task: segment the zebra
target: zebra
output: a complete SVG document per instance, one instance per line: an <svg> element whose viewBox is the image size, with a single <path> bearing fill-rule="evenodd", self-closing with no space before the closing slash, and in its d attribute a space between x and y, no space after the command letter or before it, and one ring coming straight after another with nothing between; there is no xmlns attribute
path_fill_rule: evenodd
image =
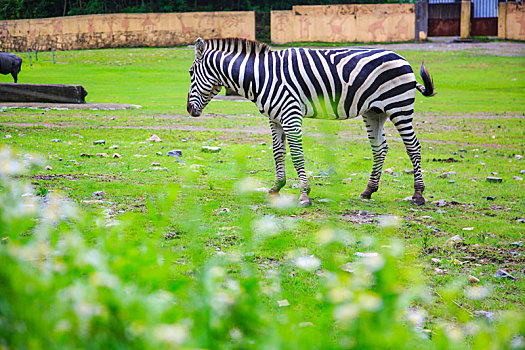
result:
<svg viewBox="0 0 525 350"><path fill-rule="evenodd" d="M362 116L373 153L373 166L366 189L361 193L360 198L370 199L372 194L378 190L383 165L388 149L384 128L385 120L390 119L398 130L413 166L414 186L413 204L421 205L426 202L422 194L425 188L421 167L421 147L412 127L416 89L427 97L434 95L434 83L423 61L420 71L423 85L417 83L412 68L404 58L394 52L380 49L360 48L310 49L302 48L291 48L280 50L273 50L265 44L251 40L235 38L207 39L197 38L195 45L195 59L189 70L191 80L187 101L187 112L197 118L213 97L218 94L223 86L230 88L255 103L262 114L268 117L272 134L276 176L273 185L269 191L269 195L277 195L286 182L285 168L286 140L289 146L293 165L298 175L300 194L298 206L310 206L312 202L309 197L310 188L305 170L302 140L302 122L304 117L325 117L337 119L346 119Z"/></svg>

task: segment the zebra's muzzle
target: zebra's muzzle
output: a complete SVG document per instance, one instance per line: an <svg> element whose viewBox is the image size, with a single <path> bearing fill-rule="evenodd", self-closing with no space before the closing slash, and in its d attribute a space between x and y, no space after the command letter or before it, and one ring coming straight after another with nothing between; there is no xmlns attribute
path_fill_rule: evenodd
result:
<svg viewBox="0 0 525 350"><path fill-rule="evenodd" d="M202 112L201 110L197 110L192 107L194 106L191 106L188 110L189 114L193 117L198 117L200 116Z"/></svg>
<svg viewBox="0 0 525 350"><path fill-rule="evenodd" d="M202 111L194 108L194 106L188 102L187 105L187 110L189 114L193 117L199 117L201 115Z"/></svg>

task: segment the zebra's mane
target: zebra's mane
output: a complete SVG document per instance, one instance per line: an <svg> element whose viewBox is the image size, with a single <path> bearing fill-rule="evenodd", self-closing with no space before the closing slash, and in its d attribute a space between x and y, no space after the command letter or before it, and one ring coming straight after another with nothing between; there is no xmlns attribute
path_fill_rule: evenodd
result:
<svg viewBox="0 0 525 350"><path fill-rule="evenodd" d="M271 48L267 45L263 43L257 41L240 38L219 38L215 39L209 39L205 40L207 45L207 49L217 50L230 53L242 51L243 52L251 51L252 52L258 52L259 54L263 54L272 52Z"/></svg>

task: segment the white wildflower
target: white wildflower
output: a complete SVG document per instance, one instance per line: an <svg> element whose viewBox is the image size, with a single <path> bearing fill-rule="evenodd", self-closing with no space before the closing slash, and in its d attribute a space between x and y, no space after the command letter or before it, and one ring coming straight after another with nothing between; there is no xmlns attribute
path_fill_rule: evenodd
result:
<svg viewBox="0 0 525 350"><path fill-rule="evenodd" d="M358 317L359 313L359 309L356 304L351 303L353 304L346 304L338 306L335 308L333 314L335 319L339 321L348 321Z"/></svg>
<svg viewBox="0 0 525 350"><path fill-rule="evenodd" d="M474 287L469 287L465 289L465 296L470 299L475 300L481 300L485 298L489 295L489 291L486 287L482 286L472 286Z"/></svg>
<svg viewBox="0 0 525 350"><path fill-rule="evenodd" d="M309 256L305 256L297 257L294 261L295 265L300 268L306 271L312 271L320 267L321 263L320 259L315 256L316 255L311 255Z"/></svg>
<svg viewBox="0 0 525 350"><path fill-rule="evenodd" d="M373 312L378 311L381 309L383 303L381 298L375 294L371 293L363 293L359 295L358 299L358 303L362 309Z"/></svg>
<svg viewBox="0 0 525 350"><path fill-rule="evenodd" d="M392 215L381 215L379 219L379 226L383 229L392 229L400 227L402 221L400 217Z"/></svg>
<svg viewBox="0 0 525 350"><path fill-rule="evenodd" d="M240 180L236 183L236 188L238 192L244 194L244 193L248 193L257 192L258 188L260 188L262 185L259 179L252 177L247 177Z"/></svg>
<svg viewBox="0 0 525 350"><path fill-rule="evenodd" d="M263 216L262 218L255 220L251 223L252 229L257 233L264 236L274 236L280 233L280 229L278 224L276 221L275 217L271 216Z"/></svg>
<svg viewBox="0 0 525 350"><path fill-rule="evenodd" d="M188 330L186 326L182 324L161 324L154 327L153 332L154 337L158 340L172 345L182 344L188 336Z"/></svg>

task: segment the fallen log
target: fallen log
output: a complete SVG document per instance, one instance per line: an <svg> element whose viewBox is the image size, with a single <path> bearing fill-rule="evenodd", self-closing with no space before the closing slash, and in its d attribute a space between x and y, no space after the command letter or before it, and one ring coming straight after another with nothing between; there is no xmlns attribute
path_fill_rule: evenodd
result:
<svg viewBox="0 0 525 350"><path fill-rule="evenodd" d="M74 103L78 104L85 103L85 99L87 92L83 86L79 85L45 84L26 84L0 83L0 102L41 102L64 103Z"/></svg>

